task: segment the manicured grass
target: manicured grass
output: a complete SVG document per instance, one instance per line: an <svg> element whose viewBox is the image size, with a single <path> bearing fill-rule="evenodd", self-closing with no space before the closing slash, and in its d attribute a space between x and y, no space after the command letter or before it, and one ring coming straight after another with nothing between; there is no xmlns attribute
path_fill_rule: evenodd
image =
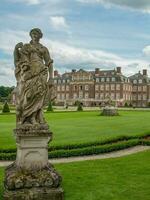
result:
<svg viewBox="0 0 150 200"><path fill-rule="evenodd" d="M65 200L102 200L149 200L150 194L149 186L150 182L150 151L147 151L120 158L117 158L104 160L86 161L73 163L59 164L55 165L56 168L63 177L63 187L65 191ZM2 182L4 170L2 167L0 170L0 200L2 200Z"/></svg>
<svg viewBox="0 0 150 200"><path fill-rule="evenodd" d="M100 141L112 138L123 135L127 135L128 136L133 135L133 136L142 134L150 132L150 128L149 124L150 120L150 111L120 111L120 116L114 117L109 117L99 116L99 111L94 111L92 112L69 112L45 113L46 120L49 122L50 128L54 134L53 139L51 145L58 145L75 144L91 142ZM9 114L7 115L0 115L0 148L15 148L15 140L12 131L15 127L15 114Z"/></svg>

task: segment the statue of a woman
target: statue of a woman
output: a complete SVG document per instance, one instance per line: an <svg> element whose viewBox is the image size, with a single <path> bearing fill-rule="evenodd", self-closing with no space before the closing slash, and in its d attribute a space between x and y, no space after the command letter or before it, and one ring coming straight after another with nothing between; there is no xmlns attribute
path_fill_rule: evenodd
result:
<svg viewBox="0 0 150 200"><path fill-rule="evenodd" d="M30 31L31 40L30 43L25 44L21 43L18 43L15 48L14 52L15 74L17 81L17 101L16 105L17 117L17 124L34 124L32 125L38 124L45 123L44 116L43 118L42 110L46 94L48 90L49 71L52 67L53 60L51 59L47 48L38 42L43 35L40 29L35 28Z"/></svg>

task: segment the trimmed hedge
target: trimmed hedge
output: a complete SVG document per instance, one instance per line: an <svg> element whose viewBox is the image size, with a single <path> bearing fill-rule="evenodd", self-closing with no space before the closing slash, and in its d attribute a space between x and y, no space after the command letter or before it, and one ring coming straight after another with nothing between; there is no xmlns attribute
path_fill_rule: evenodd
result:
<svg viewBox="0 0 150 200"><path fill-rule="evenodd" d="M112 144L117 143L121 141L128 141L134 139L141 139L143 141L143 145L145 142L145 144L150 145L148 141L149 140L143 139L145 138L149 136L150 136L150 133L145 133L145 134L134 136L120 136L113 138L102 141L91 142L87 143L75 144L62 145L52 146L48 148L48 150L49 152L59 150L71 150L76 149L89 147L96 146L104 145L108 144ZM9 149L0 149L0 153L16 153L16 148L11 148Z"/></svg>
<svg viewBox="0 0 150 200"><path fill-rule="evenodd" d="M79 156L92 155L96 155L102 153L106 153L123 149L139 145L141 144L141 141L137 139L133 139L135 140L132 140L120 142L113 144L108 144L101 146L97 146L82 148L78 149L66 150L59 150L53 151L48 153L49 158L61 158L68 157Z"/></svg>
<svg viewBox="0 0 150 200"><path fill-rule="evenodd" d="M100 146L95 146L82 148L67 150L57 150L49 152L48 155L49 158L61 158L66 157L81 156L97 154L103 153L107 153L113 151L115 151L131 147L142 144L140 143L142 142L138 139L131 139L133 140L119 142L114 144L108 144ZM15 160L16 156L16 153L0 153L0 160Z"/></svg>

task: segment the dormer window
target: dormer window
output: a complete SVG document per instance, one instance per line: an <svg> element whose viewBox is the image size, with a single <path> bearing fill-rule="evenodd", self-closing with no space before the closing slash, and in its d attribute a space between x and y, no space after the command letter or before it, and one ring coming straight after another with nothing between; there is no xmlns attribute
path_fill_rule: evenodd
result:
<svg viewBox="0 0 150 200"><path fill-rule="evenodd" d="M132 81L134 82L132 83L137 84L137 80L136 79Z"/></svg>
<svg viewBox="0 0 150 200"><path fill-rule="evenodd" d="M142 79L139 79L139 83L141 84L142 83Z"/></svg>

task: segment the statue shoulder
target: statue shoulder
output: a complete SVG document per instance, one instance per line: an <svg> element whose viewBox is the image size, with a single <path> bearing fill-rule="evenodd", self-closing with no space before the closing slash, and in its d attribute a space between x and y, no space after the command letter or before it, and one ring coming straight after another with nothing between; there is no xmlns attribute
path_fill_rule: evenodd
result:
<svg viewBox="0 0 150 200"><path fill-rule="evenodd" d="M47 52L48 50L49 49L40 43L39 46L40 44L40 48L42 48L44 52Z"/></svg>
<svg viewBox="0 0 150 200"><path fill-rule="evenodd" d="M24 49L28 49L31 48L31 44L29 43L25 43L23 46Z"/></svg>

